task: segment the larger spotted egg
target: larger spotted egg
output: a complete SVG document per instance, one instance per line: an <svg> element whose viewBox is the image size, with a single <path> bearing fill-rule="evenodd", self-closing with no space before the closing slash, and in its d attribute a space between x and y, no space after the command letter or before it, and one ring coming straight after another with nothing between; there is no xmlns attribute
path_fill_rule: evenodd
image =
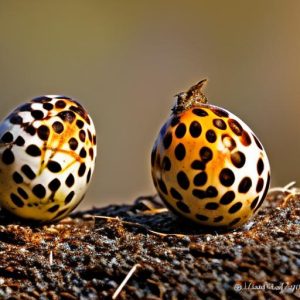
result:
<svg viewBox="0 0 300 300"><path fill-rule="evenodd" d="M0 124L0 202L2 207L22 218L45 222L58 220L69 214L83 199L89 185L94 170L96 154L96 133L92 119L82 105L68 97L48 95L36 98L20 105L7 116Z"/></svg>
<svg viewBox="0 0 300 300"><path fill-rule="evenodd" d="M200 224L201 226L235 228L240 226L249 220L262 204L268 190L270 181L270 167L267 154L258 138L245 122L235 115L225 109L209 104L201 89L205 81L201 81L186 92L177 95L177 101L170 117L162 127L156 140L151 154L152 172L153 181L158 193L167 206L176 214Z"/></svg>

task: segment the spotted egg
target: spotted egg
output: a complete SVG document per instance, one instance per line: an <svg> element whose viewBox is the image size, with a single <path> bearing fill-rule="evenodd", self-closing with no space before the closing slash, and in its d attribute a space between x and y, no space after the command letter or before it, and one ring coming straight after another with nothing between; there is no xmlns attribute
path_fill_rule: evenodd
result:
<svg viewBox="0 0 300 300"><path fill-rule="evenodd" d="M0 202L2 207L19 217L43 222L48 221L56 221L68 215L83 199L89 185L94 170L96 154L96 131L92 120L82 105L68 97L62 96L47 95L36 98L19 106L6 117L0 124Z"/></svg>
<svg viewBox="0 0 300 300"><path fill-rule="evenodd" d="M207 103L206 99L201 90L206 80L203 80L185 92L177 95L177 100L170 117L161 129L154 145L151 155L152 175L153 181L159 195L169 209L178 215L204 226L211 227L236 228L247 222L263 203L270 184L270 168L267 154L258 138L249 127L239 118L225 109Z"/></svg>

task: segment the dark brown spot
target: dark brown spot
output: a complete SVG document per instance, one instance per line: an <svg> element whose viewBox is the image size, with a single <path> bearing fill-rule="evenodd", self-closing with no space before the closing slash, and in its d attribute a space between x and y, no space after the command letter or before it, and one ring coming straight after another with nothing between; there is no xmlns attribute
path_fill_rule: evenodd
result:
<svg viewBox="0 0 300 300"><path fill-rule="evenodd" d="M53 219L53 220L56 219L57 219L64 215L69 209L69 207L65 208L58 212Z"/></svg>
<svg viewBox="0 0 300 300"><path fill-rule="evenodd" d="M155 163L156 155L156 149L157 151L156 147L154 147L151 152L151 166L153 167Z"/></svg>
<svg viewBox="0 0 300 300"><path fill-rule="evenodd" d="M191 168L197 170L205 170L205 163L199 160L194 160L191 165Z"/></svg>
<svg viewBox="0 0 300 300"><path fill-rule="evenodd" d="M163 180L162 179L158 179L158 181L157 179L158 185L160 189L163 193L167 195L168 193L167 188Z"/></svg>
<svg viewBox="0 0 300 300"><path fill-rule="evenodd" d="M19 184L23 182L23 178L19 173L15 171L13 174L13 179L15 182L15 183Z"/></svg>
<svg viewBox="0 0 300 300"><path fill-rule="evenodd" d="M16 205L18 207L22 207L24 206L24 202L20 199L20 197L12 193L10 196L11 199L14 205Z"/></svg>
<svg viewBox="0 0 300 300"><path fill-rule="evenodd" d="M43 106L44 109L49 111L53 109L53 104L49 103L44 103Z"/></svg>
<svg viewBox="0 0 300 300"><path fill-rule="evenodd" d="M219 217L215 217L214 220L215 223L221 222L224 218L223 216L217 216Z"/></svg>
<svg viewBox="0 0 300 300"><path fill-rule="evenodd" d="M20 112L28 111L32 111L32 103L27 103L25 104L20 106L19 109Z"/></svg>
<svg viewBox="0 0 300 300"><path fill-rule="evenodd" d="M177 202L176 203L176 204L179 210L180 210L185 213L190 213L190 209L189 208L184 202L180 201L179 201Z"/></svg>
<svg viewBox="0 0 300 300"><path fill-rule="evenodd" d="M88 114L87 113L84 119L90 126L91 122L90 118Z"/></svg>
<svg viewBox="0 0 300 300"><path fill-rule="evenodd" d="M257 171L259 175L261 175L264 169L264 163L262 159L260 157L257 163Z"/></svg>
<svg viewBox="0 0 300 300"><path fill-rule="evenodd" d="M206 197L211 198L217 197L218 193L218 190L213 186L209 186L206 191Z"/></svg>
<svg viewBox="0 0 300 300"><path fill-rule="evenodd" d="M64 126L61 122L57 121L55 121L52 125L52 127L55 132L59 134L63 132L64 130Z"/></svg>
<svg viewBox="0 0 300 300"><path fill-rule="evenodd" d="M162 163L162 167L164 171L170 171L171 167L171 162L170 160L166 155L163 159Z"/></svg>
<svg viewBox="0 0 300 300"><path fill-rule="evenodd" d="M161 166L161 160L159 152L156 157L156 164L159 166Z"/></svg>
<svg viewBox="0 0 300 300"><path fill-rule="evenodd" d="M239 123L239 122L233 119L229 119L228 122L229 126L234 133L239 136L241 136L243 132L243 128L242 127Z"/></svg>
<svg viewBox="0 0 300 300"><path fill-rule="evenodd" d="M86 111L84 110L82 106L72 106L71 105L70 110L74 112L80 116L87 122L89 123L88 115Z"/></svg>
<svg viewBox="0 0 300 300"><path fill-rule="evenodd" d="M32 110L31 113L32 117L36 120L42 120L44 117L44 113L40 110Z"/></svg>
<svg viewBox="0 0 300 300"><path fill-rule="evenodd" d="M28 199L28 195L25 190L20 187L19 186L17 190L19 194L19 195L25 199Z"/></svg>
<svg viewBox="0 0 300 300"><path fill-rule="evenodd" d="M233 226L237 224L241 219L242 218L235 218L234 220L229 223L229 226Z"/></svg>
<svg viewBox="0 0 300 300"><path fill-rule="evenodd" d="M13 135L9 132L7 132L2 136L1 141L4 143L11 143L13 140Z"/></svg>
<svg viewBox="0 0 300 300"><path fill-rule="evenodd" d="M238 191L241 193L247 193L251 187L252 186L252 182L250 178L248 177L244 177L241 181L238 187Z"/></svg>
<svg viewBox="0 0 300 300"><path fill-rule="evenodd" d="M69 204L72 200L75 194L74 190L73 192L72 190L67 196L65 199L64 203L65 205Z"/></svg>
<svg viewBox="0 0 300 300"><path fill-rule="evenodd" d="M70 173L67 178L65 182L68 187L72 187L75 181L75 180L74 176Z"/></svg>
<svg viewBox="0 0 300 300"><path fill-rule="evenodd" d="M90 168L87 175L87 179L86 182L89 183L90 181L92 172Z"/></svg>
<svg viewBox="0 0 300 300"><path fill-rule="evenodd" d="M256 144L259 149L263 150L262 144L260 142L257 137L253 134L252 135Z"/></svg>
<svg viewBox="0 0 300 300"><path fill-rule="evenodd" d="M231 214L235 213L241 209L242 205L242 203L240 202L238 202L236 203L230 207L231 208L227 211Z"/></svg>
<svg viewBox="0 0 300 300"><path fill-rule="evenodd" d="M213 143L215 142L217 138L216 135L215 131L211 129L209 129L206 133L206 138L208 142Z"/></svg>
<svg viewBox="0 0 300 300"><path fill-rule="evenodd" d="M29 145L26 149L26 153L31 156L36 157L41 155L41 150L35 145Z"/></svg>
<svg viewBox="0 0 300 300"><path fill-rule="evenodd" d="M48 209L48 212L52 213L56 212L59 208L60 206L57 204L53 206Z"/></svg>
<svg viewBox="0 0 300 300"><path fill-rule="evenodd" d="M85 142L86 137L86 133L82 128L79 132L79 139L83 142Z"/></svg>
<svg viewBox="0 0 300 300"><path fill-rule="evenodd" d="M181 194L174 188L172 187L170 190L170 192L173 198L177 200L183 200L183 198Z"/></svg>
<svg viewBox="0 0 300 300"><path fill-rule="evenodd" d="M33 194L39 198L41 198L41 199L45 197L46 193L46 190L43 185L39 184L38 184L34 186L32 190Z"/></svg>
<svg viewBox="0 0 300 300"><path fill-rule="evenodd" d="M190 124L189 131L190 133L193 138L197 138L201 135L202 129L202 128L199 122L195 121L194 121Z"/></svg>
<svg viewBox="0 0 300 300"><path fill-rule="evenodd" d="M221 183L221 184L227 187L231 186L234 183L235 179L234 173L230 169L226 168L225 168L220 172L219 179Z"/></svg>
<svg viewBox="0 0 300 300"><path fill-rule="evenodd" d="M78 170L78 174L81 178L83 176L86 170L86 166L85 163L81 163L79 168Z"/></svg>
<svg viewBox="0 0 300 300"><path fill-rule="evenodd" d="M211 210L217 210L219 206L219 204L215 202L208 202L205 206L206 209Z"/></svg>
<svg viewBox="0 0 300 300"><path fill-rule="evenodd" d="M82 129L84 125L84 122L83 121L78 119L76 122L77 127L80 129Z"/></svg>
<svg viewBox="0 0 300 300"><path fill-rule="evenodd" d="M74 138L73 137L68 141L70 149L72 150L76 150L78 146L78 141Z"/></svg>
<svg viewBox="0 0 300 300"><path fill-rule="evenodd" d="M193 189L192 194L196 197L200 199L202 199L206 198L206 191L199 189Z"/></svg>
<svg viewBox="0 0 300 300"><path fill-rule="evenodd" d="M245 146L249 146L251 143L251 139L248 133L244 130L240 139L242 144Z"/></svg>
<svg viewBox="0 0 300 300"><path fill-rule="evenodd" d="M267 181L266 184L264 192L259 203L255 209L255 213L257 211L262 204L268 192L269 187L270 183L270 173L268 173Z"/></svg>
<svg viewBox="0 0 300 300"><path fill-rule="evenodd" d="M52 180L48 185L49 189L53 192L57 191L61 185L61 182L56 178Z"/></svg>
<svg viewBox="0 0 300 300"><path fill-rule="evenodd" d="M60 172L62 170L61 166L58 162L51 160L50 160L47 165L47 167L51 172L56 173Z"/></svg>
<svg viewBox="0 0 300 300"><path fill-rule="evenodd" d="M259 198L259 196L257 197L252 201L251 206L250 206L252 210L255 208L258 202Z"/></svg>
<svg viewBox="0 0 300 300"><path fill-rule="evenodd" d="M207 174L205 172L201 172L197 174L194 178L194 185L197 186L202 186L206 184L207 180Z"/></svg>
<svg viewBox="0 0 300 300"><path fill-rule="evenodd" d="M23 146L25 143L25 141L23 137L19 136L18 137L15 141L15 144L18 146Z"/></svg>
<svg viewBox="0 0 300 300"><path fill-rule="evenodd" d="M92 142L92 135L90 131L91 130L87 130L88 134L88 137L91 144Z"/></svg>
<svg viewBox="0 0 300 300"><path fill-rule="evenodd" d="M216 107L212 107L211 110L213 113L219 117L226 118L229 116L228 112L223 109Z"/></svg>
<svg viewBox="0 0 300 300"><path fill-rule="evenodd" d="M33 134L34 136L37 130L33 125L29 125L25 127L25 132L26 132L31 135L33 136Z"/></svg>
<svg viewBox="0 0 300 300"><path fill-rule="evenodd" d="M177 127L175 131L175 136L178 138L183 138L186 132L186 127L184 123L180 123Z"/></svg>
<svg viewBox="0 0 300 300"><path fill-rule="evenodd" d="M192 110L193 114L194 114L198 116L203 117L208 116L208 113L204 110L200 108L196 108Z"/></svg>
<svg viewBox="0 0 300 300"><path fill-rule="evenodd" d="M256 190L257 193L260 193L262 191L264 183L264 180L261 178L260 177L257 183Z"/></svg>
<svg viewBox="0 0 300 300"><path fill-rule="evenodd" d="M30 179L32 180L33 179L37 176L35 174L30 167L26 164L24 165L23 165L21 169L24 174Z"/></svg>
<svg viewBox="0 0 300 300"><path fill-rule="evenodd" d="M170 125L171 123L171 127L173 127L177 125L180 121L180 117L176 116L175 115L172 119Z"/></svg>
<svg viewBox="0 0 300 300"><path fill-rule="evenodd" d="M235 198L235 193L232 191L228 191L221 197L220 202L220 204L227 205L231 203Z"/></svg>
<svg viewBox="0 0 300 300"><path fill-rule="evenodd" d="M64 122L67 122L72 123L76 117L74 113L71 111L62 111L56 115L61 118Z"/></svg>
<svg viewBox="0 0 300 300"><path fill-rule="evenodd" d="M244 165L246 161L246 157L245 156L241 151L238 151L231 154L231 160L234 166L238 168L242 168Z"/></svg>
<svg viewBox="0 0 300 300"><path fill-rule="evenodd" d="M94 151L92 147L90 148L89 149L89 154L91 158L92 161L94 158Z"/></svg>
<svg viewBox="0 0 300 300"><path fill-rule="evenodd" d="M189 187L190 183L188 178L185 172L184 171L180 171L177 175L177 181L179 185L182 189L187 190Z"/></svg>
<svg viewBox="0 0 300 300"><path fill-rule="evenodd" d="M81 158L85 158L87 155L87 153L84 147L82 147L82 149L80 151L79 155Z"/></svg>
<svg viewBox="0 0 300 300"><path fill-rule="evenodd" d="M186 154L186 151L184 145L181 143L180 143L176 146L175 151L175 157L178 158L176 159L180 161L184 159Z"/></svg>
<svg viewBox="0 0 300 300"><path fill-rule="evenodd" d="M165 149L168 149L170 146L172 142L172 133L170 132L168 132L163 139L163 144Z"/></svg>
<svg viewBox="0 0 300 300"><path fill-rule="evenodd" d="M224 120L220 119L214 119L213 121L213 125L217 128L223 130L225 130L227 127L226 122L225 124Z"/></svg>
<svg viewBox="0 0 300 300"><path fill-rule="evenodd" d="M14 154L13 153L11 149L7 148L7 150L6 148L2 154L2 160L4 164L8 165L12 164L15 160Z"/></svg>
<svg viewBox="0 0 300 300"><path fill-rule="evenodd" d="M66 105L65 101L61 100L59 100L55 103L55 107L59 109L62 109L66 107Z"/></svg>
<svg viewBox="0 0 300 300"><path fill-rule="evenodd" d="M37 133L40 139L44 141L47 141L50 134L50 132L49 128L45 125L42 125L37 129Z"/></svg>
<svg viewBox="0 0 300 300"><path fill-rule="evenodd" d="M200 149L200 156L203 162L207 163L209 161L213 158L213 153L211 149L207 147L206 148L205 146Z"/></svg>
<svg viewBox="0 0 300 300"><path fill-rule="evenodd" d="M21 116L15 114L11 116L9 120L10 120L10 123L17 125L18 125L22 124L23 120Z"/></svg>
<svg viewBox="0 0 300 300"><path fill-rule="evenodd" d="M209 218L207 216L199 214L196 214L195 216L198 220L203 221L208 221Z"/></svg>

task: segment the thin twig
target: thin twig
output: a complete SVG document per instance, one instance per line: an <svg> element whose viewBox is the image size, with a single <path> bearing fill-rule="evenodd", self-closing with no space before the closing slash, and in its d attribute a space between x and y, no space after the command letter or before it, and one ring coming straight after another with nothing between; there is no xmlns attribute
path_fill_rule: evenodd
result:
<svg viewBox="0 0 300 300"><path fill-rule="evenodd" d="M53 263L53 252L51 249L49 256L49 261L50 267Z"/></svg>
<svg viewBox="0 0 300 300"><path fill-rule="evenodd" d="M135 271L136 271L137 267L140 267L140 264L135 264L128 273L124 280L122 282L119 286L115 292L112 297L113 300L117 298L119 294L122 290L128 281Z"/></svg>
<svg viewBox="0 0 300 300"><path fill-rule="evenodd" d="M138 223L127 221L121 219L117 217L98 216L95 216L91 215L90 217L97 219L111 220L120 222L125 225L128 225L133 226L139 228L145 229L148 233L151 233L155 235L163 236L171 236L182 237L186 236L185 234L169 233L165 233L159 232L149 229L149 227L145 225Z"/></svg>
<svg viewBox="0 0 300 300"><path fill-rule="evenodd" d="M161 213L168 212L168 209L166 208L154 208L156 209L151 209L144 211L143 210L143 214L148 215L158 214Z"/></svg>
<svg viewBox="0 0 300 300"><path fill-rule="evenodd" d="M296 195L297 194L299 194L300 192L299 188L294 187L296 183L296 181L293 181L289 183L283 187L275 187L270 189L269 192L269 193L280 192L285 193L285 192Z"/></svg>

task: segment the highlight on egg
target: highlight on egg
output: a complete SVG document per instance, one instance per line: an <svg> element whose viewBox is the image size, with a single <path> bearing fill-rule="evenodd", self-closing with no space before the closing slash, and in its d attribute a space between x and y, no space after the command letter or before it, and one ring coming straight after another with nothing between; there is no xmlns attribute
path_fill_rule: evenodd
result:
<svg viewBox="0 0 300 300"><path fill-rule="evenodd" d="M19 217L42 222L49 221L56 221L68 215L83 199L89 185L94 170L97 151L96 146L96 133L92 119L82 105L68 97L57 95L46 95L31 100L20 105L0 122L0 203L2 207Z"/></svg>
<svg viewBox="0 0 300 300"><path fill-rule="evenodd" d="M151 171L154 184L160 197L171 211L180 216L204 226L211 227L236 228L246 223L261 206L268 192L270 181L270 167L267 154L258 138L245 122L226 109L209 104L202 90L206 80L202 80L186 92L181 93L176 96L176 102L171 115L162 127L154 144L151 155Z"/></svg>

